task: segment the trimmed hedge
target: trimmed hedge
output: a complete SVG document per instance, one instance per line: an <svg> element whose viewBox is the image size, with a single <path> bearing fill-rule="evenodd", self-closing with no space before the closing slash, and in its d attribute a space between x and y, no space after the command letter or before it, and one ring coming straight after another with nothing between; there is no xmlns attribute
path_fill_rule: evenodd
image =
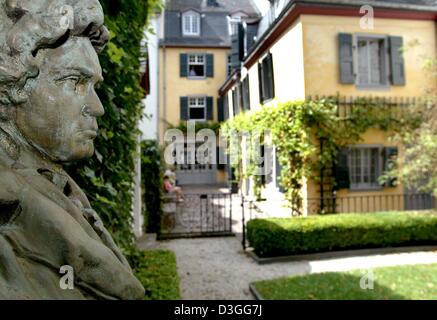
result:
<svg viewBox="0 0 437 320"><path fill-rule="evenodd" d="M162 250L148 250L140 252L141 258L137 266L135 266L134 272L137 277L145 288L145 300L181 300L179 285L180 281L177 272L176 258L174 253L172 251Z"/></svg>
<svg viewBox="0 0 437 320"><path fill-rule="evenodd" d="M384 213L350 214L341 214L305 217L285 218L257 219L249 221L247 227L248 239L256 254L261 257L269 257L309 253L323 252L337 250L413 245L430 244L437 244L437 213L390 212Z"/></svg>

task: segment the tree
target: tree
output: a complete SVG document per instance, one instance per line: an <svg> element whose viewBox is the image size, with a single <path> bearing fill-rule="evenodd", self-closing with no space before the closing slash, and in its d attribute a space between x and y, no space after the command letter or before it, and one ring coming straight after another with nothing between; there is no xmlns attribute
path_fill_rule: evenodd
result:
<svg viewBox="0 0 437 320"><path fill-rule="evenodd" d="M421 123L414 130L396 133L395 140L401 143L403 147L403 152L399 154L398 158L388 175L391 178L397 177L404 183L407 188L421 192L431 192L437 195L437 110L436 106L437 98L437 58L434 57L425 59L424 68L424 76L429 77L434 86L431 88L427 89L421 102L411 107L409 111L414 115L421 114Z"/></svg>

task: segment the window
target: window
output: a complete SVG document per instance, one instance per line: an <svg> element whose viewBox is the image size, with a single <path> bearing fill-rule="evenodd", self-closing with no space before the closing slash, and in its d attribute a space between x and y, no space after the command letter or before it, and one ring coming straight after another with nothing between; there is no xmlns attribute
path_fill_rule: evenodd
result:
<svg viewBox="0 0 437 320"><path fill-rule="evenodd" d="M272 55L268 54L266 58L263 59L261 63L259 63L258 67L259 79L259 83L260 99L261 103L265 103L269 100L273 99L275 94L274 89L274 77L273 66Z"/></svg>
<svg viewBox="0 0 437 320"><path fill-rule="evenodd" d="M192 120L201 120L205 121L206 119L206 98L204 97L189 97L188 101L189 113L189 119Z"/></svg>
<svg viewBox="0 0 437 320"><path fill-rule="evenodd" d="M233 69L232 62L232 56L230 53L227 57L227 76L229 77L231 74Z"/></svg>
<svg viewBox="0 0 437 320"><path fill-rule="evenodd" d="M250 93L249 76L248 76L243 80L242 85L242 106L243 110L249 110L250 108Z"/></svg>
<svg viewBox="0 0 437 320"><path fill-rule="evenodd" d="M399 36L374 35L356 35L345 33L339 33L339 79L341 84L356 85L361 88L369 88L388 87L389 84L396 86L403 86L406 84L405 63L403 53L403 38Z"/></svg>
<svg viewBox="0 0 437 320"><path fill-rule="evenodd" d="M192 54L188 55L188 77L191 78L204 78L205 76L205 55L199 54Z"/></svg>
<svg viewBox="0 0 437 320"><path fill-rule="evenodd" d="M183 31L183 35L186 36L199 36L200 34L200 16L198 13L191 11L188 12L183 14L182 19Z"/></svg>
<svg viewBox="0 0 437 320"><path fill-rule="evenodd" d="M348 159L348 163L350 179L350 185L351 189L365 189L380 188L381 186L378 179L382 171L382 161L381 148L377 147L355 147L350 150Z"/></svg>
<svg viewBox="0 0 437 320"><path fill-rule="evenodd" d="M229 25L230 35L232 36L237 35L238 31L238 26L240 22L241 24L241 17L237 16L229 19Z"/></svg>
<svg viewBox="0 0 437 320"><path fill-rule="evenodd" d="M388 59L386 47L386 39L370 38L358 37L357 42L357 54L358 58L357 75L357 84L361 86L383 86L388 84L388 62L387 64Z"/></svg>
<svg viewBox="0 0 437 320"><path fill-rule="evenodd" d="M240 113L240 107L239 102L240 102L238 86L233 89L232 94L233 111L233 115L235 116Z"/></svg>

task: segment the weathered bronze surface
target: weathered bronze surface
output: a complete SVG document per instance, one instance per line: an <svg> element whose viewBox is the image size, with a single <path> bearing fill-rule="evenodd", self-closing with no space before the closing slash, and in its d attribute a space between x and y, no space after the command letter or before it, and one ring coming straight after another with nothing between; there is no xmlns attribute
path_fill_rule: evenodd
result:
<svg viewBox="0 0 437 320"><path fill-rule="evenodd" d="M94 90L95 84L102 80L102 73L97 55L107 42L108 33L103 24L103 12L98 0L0 0L0 299L142 299L145 290L134 276L128 263L105 228L100 218L92 208L86 196L62 168L63 163L81 159L93 155L95 138L98 130L96 117L103 115L104 110ZM74 284L67 287L62 285L63 270L73 271Z"/></svg>

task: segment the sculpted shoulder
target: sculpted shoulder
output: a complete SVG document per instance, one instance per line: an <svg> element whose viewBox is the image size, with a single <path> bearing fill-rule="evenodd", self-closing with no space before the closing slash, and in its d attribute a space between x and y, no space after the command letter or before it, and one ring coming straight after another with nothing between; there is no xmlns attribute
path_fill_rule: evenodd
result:
<svg viewBox="0 0 437 320"><path fill-rule="evenodd" d="M22 188L23 184L18 176L12 169L8 168L0 163L0 202L6 202L15 201L19 192Z"/></svg>

